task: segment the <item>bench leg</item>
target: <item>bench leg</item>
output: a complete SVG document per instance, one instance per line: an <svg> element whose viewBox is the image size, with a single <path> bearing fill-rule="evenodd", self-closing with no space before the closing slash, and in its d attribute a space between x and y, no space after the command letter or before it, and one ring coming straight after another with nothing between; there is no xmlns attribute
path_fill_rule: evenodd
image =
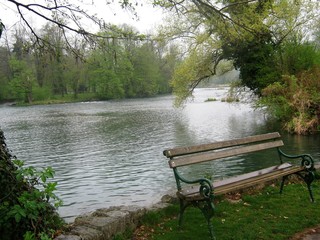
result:
<svg viewBox="0 0 320 240"><path fill-rule="evenodd" d="M310 198L310 201L313 202L314 202L314 199L311 185L315 178L315 175L313 171L308 171L310 172L302 173L304 174L298 173L295 174L297 175L304 180L304 181L307 185L308 190Z"/></svg>
<svg viewBox="0 0 320 240"><path fill-rule="evenodd" d="M200 209L207 221L208 228L211 239L211 240L215 240L216 239L214 235L212 220L211 220L214 215L214 203L213 205L212 201L202 201L188 202L181 199L179 199L180 204L179 221L179 227L181 227L183 222L183 215L186 208L191 205Z"/></svg>
<svg viewBox="0 0 320 240"><path fill-rule="evenodd" d="M314 202L314 199L312 190L311 185L314 179L315 179L315 175L314 172L308 172L303 178L307 185L310 197L311 202Z"/></svg>
<svg viewBox="0 0 320 240"><path fill-rule="evenodd" d="M211 239L211 240L215 240L216 239L214 235L214 231L213 227L212 220L211 220L214 215L214 206L212 202L213 201L206 201L202 202L199 202L197 205L197 206L202 212L207 221L208 228Z"/></svg>
<svg viewBox="0 0 320 240"><path fill-rule="evenodd" d="M314 198L311 185L315 178L314 172L311 172L311 171L304 174L298 173L294 173L297 175L302 179L304 180L304 181L307 185L308 190L311 202L314 202ZM280 190L280 194L282 193L284 185L285 182L288 177L289 176L284 176L282 179Z"/></svg>
<svg viewBox="0 0 320 240"><path fill-rule="evenodd" d="M185 210L189 205L190 207L190 203L187 202L181 199L179 199L180 203L180 207L179 218L179 227L181 227L183 222L183 215Z"/></svg>
<svg viewBox="0 0 320 240"><path fill-rule="evenodd" d="M313 192L312 191L311 184L307 184L310 197L312 203L313 202L314 202Z"/></svg>
<svg viewBox="0 0 320 240"><path fill-rule="evenodd" d="M285 182L288 177L289 176L285 176L283 177L282 178L282 179L280 187L280 194L282 194Z"/></svg>

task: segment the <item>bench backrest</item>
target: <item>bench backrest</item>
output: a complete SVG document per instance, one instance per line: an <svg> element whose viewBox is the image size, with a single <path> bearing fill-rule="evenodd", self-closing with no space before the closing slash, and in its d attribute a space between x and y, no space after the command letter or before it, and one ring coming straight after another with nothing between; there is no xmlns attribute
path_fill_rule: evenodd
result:
<svg viewBox="0 0 320 240"><path fill-rule="evenodd" d="M282 141L278 132L264 134L237 139L223 141L200 145L185 147L181 147L170 149L164 150L163 153L167 158L170 158L169 162L169 166L172 168L183 166L214 160L238 155L248 153L259 151L267 149L279 147L284 145Z"/></svg>

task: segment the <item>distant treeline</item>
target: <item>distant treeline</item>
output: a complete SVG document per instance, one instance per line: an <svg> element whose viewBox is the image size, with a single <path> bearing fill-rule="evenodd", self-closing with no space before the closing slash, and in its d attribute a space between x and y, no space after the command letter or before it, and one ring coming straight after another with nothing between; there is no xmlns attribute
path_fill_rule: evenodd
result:
<svg viewBox="0 0 320 240"><path fill-rule="evenodd" d="M89 98L99 100L122 98L147 97L171 92L169 82L175 66L178 61L178 52L176 47L163 47L155 41L148 40L142 35L137 39L138 33L128 26L118 27L114 26L114 31L98 33L102 37L91 44L83 39L66 39L60 28L48 24L42 30L41 37L46 40L47 45L32 44L32 39L26 37L24 31L17 29L12 46L0 46L0 101L17 101L30 103L34 101L40 101L61 98L72 95L73 98L77 98L81 95L85 95ZM116 31L121 31L122 37L118 38L114 35Z"/></svg>

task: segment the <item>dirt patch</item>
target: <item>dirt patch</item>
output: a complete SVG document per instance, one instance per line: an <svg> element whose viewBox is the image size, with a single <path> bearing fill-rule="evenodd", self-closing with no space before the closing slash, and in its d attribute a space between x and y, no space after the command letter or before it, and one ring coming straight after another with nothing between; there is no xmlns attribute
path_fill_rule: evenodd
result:
<svg viewBox="0 0 320 240"><path fill-rule="evenodd" d="M318 239L320 239L320 225L306 229L302 232L295 234L292 238L291 236L290 240L300 240L307 239L305 240L310 239L316 239L316 238L307 238L307 236L312 235L310 236L315 235L319 235L319 238L317 238Z"/></svg>

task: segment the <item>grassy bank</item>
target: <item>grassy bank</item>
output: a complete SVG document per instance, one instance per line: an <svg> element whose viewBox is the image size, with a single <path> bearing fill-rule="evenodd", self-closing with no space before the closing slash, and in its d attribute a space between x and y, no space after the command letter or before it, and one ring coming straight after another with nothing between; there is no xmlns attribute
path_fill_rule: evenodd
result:
<svg viewBox="0 0 320 240"><path fill-rule="evenodd" d="M293 235L306 229L320 224L320 188L319 179L313 186L316 203L310 203L308 192L305 184L301 183L290 184L286 186L282 195L279 194L279 186L270 186L257 193L243 195L237 200L230 200L230 198L222 198L216 201L216 214L213 220L215 234L217 239L275 239L290 239ZM143 218L141 226L133 232L127 233L127 236L117 236L116 240L125 239L134 239L138 240L147 239L166 240L209 239L206 222L200 211L194 208L188 208L185 213L185 220L182 229L179 229L177 222L179 208L176 204L158 212L152 212L148 214Z"/></svg>
<svg viewBox="0 0 320 240"><path fill-rule="evenodd" d="M81 102L92 101L99 100L95 97L97 96L93 93L79 93L76 98L73 94L66 94L63 96L59 95L51 96L45 99L41 100L35 100L30 103L20 102L15 102L15 105L21 106L38 105L60 104L66 103Z"/></svg>

